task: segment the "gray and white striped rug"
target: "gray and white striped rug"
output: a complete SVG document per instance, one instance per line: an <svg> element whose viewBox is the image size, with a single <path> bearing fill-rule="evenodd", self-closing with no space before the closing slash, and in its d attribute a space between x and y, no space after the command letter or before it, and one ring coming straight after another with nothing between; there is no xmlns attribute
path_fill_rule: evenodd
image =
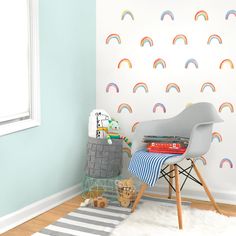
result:
<svg viewBox="0 0 236 236"><path fill-rule="evenodd" d="M110 235L111 232L124 220L130 215L130 209L120 207L118 202L111 202L108 207L104 208L81 207L61 218L52 224L43 229L39 232L32 235L35 236L88 236L95 236L99 235L104 236ZM140 203L147 201L155 201L161 205L171 205L175 204L175 201L171 200L151 198L147 197L143 197ZM183 205L189 205L189 202L183 202Z"/></svg>

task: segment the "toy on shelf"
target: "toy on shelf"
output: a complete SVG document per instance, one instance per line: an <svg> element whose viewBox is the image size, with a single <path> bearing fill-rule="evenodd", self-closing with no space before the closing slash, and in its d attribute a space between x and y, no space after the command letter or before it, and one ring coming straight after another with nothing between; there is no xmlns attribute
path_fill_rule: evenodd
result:
<svg viewBox="0 0 236 236"><path fill-rule="evenodd" d="M128 208L135 200L136 196L136 189L134 183L132 179L124 179L122 180L117 180L116 183L118 194L118 200L121 206L124 207Z"/></svg>
<svg viewBox="0 0 236 236"><path fill-rule="evenodd" d="M120 127L118 121L117 121L113 119L112 119L110 120L109 121L107 135L106 137L109 144L112 144L112 139L123 139L130 148L132 145L132 144L128 138L126 136L120 135Z"/></svg>

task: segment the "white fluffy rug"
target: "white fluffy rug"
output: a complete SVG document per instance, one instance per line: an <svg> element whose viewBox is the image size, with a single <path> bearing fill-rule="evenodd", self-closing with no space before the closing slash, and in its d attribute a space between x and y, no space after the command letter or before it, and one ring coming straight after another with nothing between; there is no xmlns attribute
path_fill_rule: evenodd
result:
<svg viewBox="0 0 236 236"><path fill-rule="evenodd" d="M216 213L211 211L207 211L203 210L193 209L189 207L183 207L183 224L184 230L178 230L178 222L177 215L176 206L161 206L153 202L146 202L141 204L137 210L132 214L112 232L112 236L171 236L202 236L200 235L209 236L230 236L236 235L236 217L227 217Z"/></svg>

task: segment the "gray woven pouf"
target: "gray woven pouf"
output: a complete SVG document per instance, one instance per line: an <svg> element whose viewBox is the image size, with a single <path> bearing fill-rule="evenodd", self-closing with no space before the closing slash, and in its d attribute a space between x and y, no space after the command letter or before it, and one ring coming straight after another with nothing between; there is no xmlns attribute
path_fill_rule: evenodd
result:
<svg viewBox="0 0 236 236"><path fill-rule="evenodd" d="M87 152L87 161L85 171L87 176L89 176L95 178L111 178L120 175L122 167L122 145L123 140L119 139L112 139L112 144L108 144L107 140L105 139L98 139L89 137L88 139Z"/></svg>

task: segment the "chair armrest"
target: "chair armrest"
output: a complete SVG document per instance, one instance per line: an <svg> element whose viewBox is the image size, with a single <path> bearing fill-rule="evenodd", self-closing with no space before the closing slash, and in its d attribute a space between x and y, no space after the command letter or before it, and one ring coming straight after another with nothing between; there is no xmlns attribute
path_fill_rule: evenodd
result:
<svg viewBox="0 0 236 236"><path fill-rule="evenodd" d="M194 126L191 132L189 143L186 151L184 155L185 155L186 158L195 158L200 157L206 153L207 153L210 147L212 138L212 134L213 122L208 122L206 123L201 123Z"/></svg>

